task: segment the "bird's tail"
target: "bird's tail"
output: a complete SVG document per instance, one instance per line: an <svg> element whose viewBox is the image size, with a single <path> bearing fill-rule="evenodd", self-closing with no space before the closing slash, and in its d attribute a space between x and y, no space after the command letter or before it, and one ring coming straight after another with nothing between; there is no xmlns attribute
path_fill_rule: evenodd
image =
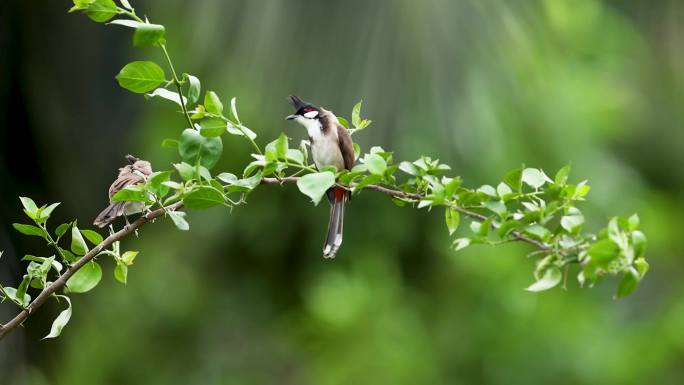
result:
<svg viewBox="0 0 684 385"><path fill-rule="evenodd" d="M95 225L101 228L106 226L110 223L116 218L124 213L125 205L126 202L116 202L111 204L107 207L98 215L94 221L94 225Z"/></svg>
<svg viewBox="0 0 684 385"><path fill-rule="evenodd" d="M327 235L323 249L323 254L324 258L334 258L342 243L343 237L343 229L344 207L345 204L348 199L348 191L339 187L332 187L327 193L331 205L330 218Z"/></svg>

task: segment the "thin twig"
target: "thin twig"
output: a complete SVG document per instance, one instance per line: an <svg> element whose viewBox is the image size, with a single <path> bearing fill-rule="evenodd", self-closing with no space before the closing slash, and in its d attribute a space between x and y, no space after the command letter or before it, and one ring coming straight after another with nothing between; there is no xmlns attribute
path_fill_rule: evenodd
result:
<svg viewBox="0 0 684 385"><path fill-rule="evenodd" d="M393 189L379 185L374 184L363 187L364 189L377 191L393 197L416 200L424 199L424 196L418 193L411 193ZM516 239L533 245L541 250L550 251L553 249L541 241L526 236L520 232L514 231L509 233ZM449 205L463 215L481 222L487 220L486 216L454 204ZM296 183L299 177L284 177L279 180L272 178L263 178L261 183L268 184ZM353 183L351 187L355 186ZM562 254L564 252L558 251Z"/></svg>
<svg viewBox="0 0 684 385"><path fill-rule="evenodd" d="M140 227L152 220L156 218L164 215L166 211L172 211L182 208L183 202L177 202L162 209L158 209L142 216L137 220L121 230L109 236L77 261L56 280L50 285L42 290L40 294L22 311L0 329L0 341L9 333L20 325L53 294L64 286L70 277L107 247L133 233Z"/></svg>

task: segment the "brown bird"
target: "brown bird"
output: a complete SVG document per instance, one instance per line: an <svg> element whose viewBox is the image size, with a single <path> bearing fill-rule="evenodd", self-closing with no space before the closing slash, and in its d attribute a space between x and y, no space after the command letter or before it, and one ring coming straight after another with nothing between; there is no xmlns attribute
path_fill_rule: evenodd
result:
<svg viewBox="0 0 684 385"><path fill-rule="evenodd" d="M335 166L338 171L345 170L351 170L354 164L354 156L353 143L351 137L345 128L340 124L333 113L321 107L317 107L291 94L289 100L297 112L285 118L289 120L294 120L307 129L309 138L312 157L317 168L320 169L326 166ZM331 205L329 226L323 249L323 257L328 258L334 258L342 243L343 235L344 204L350 199L350 193L343 188L335 186L327 190L327 196Z"/></svg>
<svg viewBox="0 0 684 385"><path fill-rule="evenodd" d="M118 217L123 215L127 224L129 224L126 216L132 214L141 212L144 208L144 203L140 202L113 202L112 197L119 191L128 186L136 185L141 183L145 183L147 177L152 174L152 170L150 162L139 159L131 155L127 155L126 158L130 164L120 169L117 179L113 182L109 189L109 199L110 203L97 217L94 222L95 225L101 228L106 226Z"/></svg>

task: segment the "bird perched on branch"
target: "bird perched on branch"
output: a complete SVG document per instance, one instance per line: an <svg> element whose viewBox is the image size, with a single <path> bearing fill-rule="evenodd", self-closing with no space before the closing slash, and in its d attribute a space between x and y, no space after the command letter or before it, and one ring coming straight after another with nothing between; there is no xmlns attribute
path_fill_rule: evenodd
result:
<svg viewBox="0 0 684 385"><path fill-rule="evenodd" d="M354 156L353 143L350 135L347 131L338 121L333 113L323 108L304 101L291 94L288 99L295 109L295 113L286 117L286 119L295 121L306 128L308 133L312 157L316 166L319 170L326 166L334 166L339 171L352 169L354 162ZM323 249L323 257L328 258L334 258L342 243L343 231L344 206L350 197L350 192L344 188L333 186L326 193L331 206L330 217L327 234Z"/></svg>
<svg viewBox="0 0 684 385"><path fill-rule="evenodd" d="M110 203L97 217L93 224L101 228L106 226L118 217L123 215L128 225L127 215L138 213L144 209L144 203L140 202L116 202L112 201L112 197L118 192L127 186L131 186L146 182L147 177L152 174L152 170L150 162L139 159L131 155L126 155L126 158L130 164L119 169L119 173L117 178L112 184L109 189L109 199Z"/></svg>

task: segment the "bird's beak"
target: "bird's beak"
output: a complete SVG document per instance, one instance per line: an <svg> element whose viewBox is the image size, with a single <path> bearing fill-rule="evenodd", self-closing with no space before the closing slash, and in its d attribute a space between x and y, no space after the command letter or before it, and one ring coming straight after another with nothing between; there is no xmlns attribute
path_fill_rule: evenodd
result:
<svg viewBox="0 0 684 385"><path fill-rule="evenodd" d="M294 115L289 115L284 119L289 120L293 120L298 116L296 115L292 114Z"/></svg>

